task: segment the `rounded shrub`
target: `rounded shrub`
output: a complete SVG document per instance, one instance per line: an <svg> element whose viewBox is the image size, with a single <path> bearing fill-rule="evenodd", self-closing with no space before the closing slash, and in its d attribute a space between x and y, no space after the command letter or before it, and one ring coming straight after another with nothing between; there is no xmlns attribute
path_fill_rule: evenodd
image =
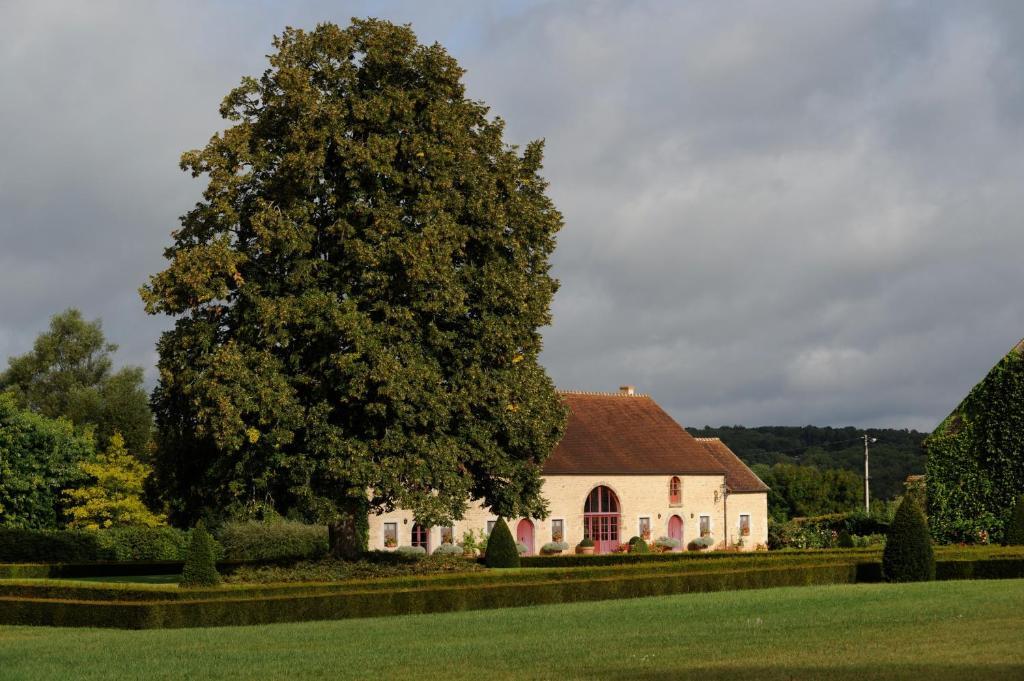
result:
<svg viewBox="0 0 1024 681"><path fill-rule="evenodd" d="M516 542L516 546L517 550L520 555L524 555L528 553L528 549L527 545L521 542Z"/></svg>
<svg viewBox="0 0 1024 681"><path fill-rule="evenodd" d="M269 521L230 521L224 524L219 534L219 538L224 550L225 558L235 560L263 560L267 561L310 560L322 558L328 554L328 531L325 525L311 525L288 520L276 519Z"/></svg>
<svg viewBox="0 0 1024 681"><path fill-rule="evenodd" d="M885 579L891 582L929 581L935 579L935 560L927 521L918 504L909 497L905 497L898 508L891 524L882 558L882 572Z"/></svg>
<svg viewBox="0 0 1024 681"><path fill-rule="evenodd" d="M507 524L503 518L499 518L489 536L485 558L486 566L493 568L507 568L520 566L520 554Z"/></svg>
<svg viewBox="0 0 1024 681"><path fill-rule="evenodd" d="M586 548L595 546L594 542L590 537L582 539L577 546Z"/></svg>
<svg viewBox="0 0 1024 681"><path fill-rule="evenodd" d="M643 554L649 553L649 545L640 537L635 537L630 538L629 545L629 549L630 553Z"/></svg>
<svg viewBox="0 0 1024 681"><path fill-rule="evenodd" d="M855 544L853 537L848 531L842 530L839 534L835 545L840 548L853 548Z"/></svg>
<svg viewBox="0 0 1024 681"><path fill-rule="evenodd" d="M1020 495L1017 499L1006 527L1004 538L1004 544L1009 545L1024 545L1024 495Z"/></svg>
<svg viewBox="0 0 1024 681"><path fill-rule="evenodd" d="M201 520L192 531L182 576L179 586L184 587L194 587L215 586L220 584L221 580L216 568L216 546L212 537L206 529Z"/></svg>
<svg viewBox="0 0 1024 681"><path fill-rule="evenodd" d="M676 539L668 537L663 536L658 538L655 543L658 546L664 549L671 550L678 548L680 545L680 541Z"/></svg>
<svg viewBox="0 0 1024 681"><path fill-rule="evenodd" d="M400 546L394 552L398 554L409 557L416 557L425 556L427 552L425 548L421 546Z"/></svg>
<svg viewBox="0 0 1024 681"><path fill-rule="evenodd" d="M541 554L556 554L569 549L569 544L563 541L559 541L557 542L550 542L543 545L540 550Z"/></svg>
<svg viewBox="0 0 1024 681"><path fill-rule="evenodd" d="M464 552L463 546L457 544L447 543L443 543L433 551L433 555L453 555L462 556Z"/></svg>

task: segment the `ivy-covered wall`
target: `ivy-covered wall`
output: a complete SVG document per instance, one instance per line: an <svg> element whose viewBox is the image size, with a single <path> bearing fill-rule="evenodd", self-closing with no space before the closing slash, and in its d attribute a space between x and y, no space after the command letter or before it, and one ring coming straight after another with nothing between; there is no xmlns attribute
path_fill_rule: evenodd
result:
<svg viewBox="0 0 1024 681"><path fill-rule="evenodd" d="M938 541L971 543L985 540L1000 541L1016 497L1024 492L1024 341L1020 342L989 373L923 444L927 453L926 476L928 510L933 534Z"/></svg>

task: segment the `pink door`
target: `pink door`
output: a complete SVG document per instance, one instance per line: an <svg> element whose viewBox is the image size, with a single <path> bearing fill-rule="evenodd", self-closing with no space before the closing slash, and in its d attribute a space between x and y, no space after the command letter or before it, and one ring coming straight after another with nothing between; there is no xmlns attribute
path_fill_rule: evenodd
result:
<svg viewBox="0 0 1024 681"><path fill-rule="evenodd" d="M594 541L596 554L614 552L620 545L619 531L620 523L619 505L617 498L613 491L606 487L600 486L593 489L586 500L584 511L584 535Z"/></svg>
<svg viewBox="0 0 1024 681"><path fill-rule="evenodd" d="M679 515L673 515L670 519L668 525L668 534L669 538L677 540L679 542L679 546L674 550L678 551L682 550L683 528L683 522Z"/></svg>
<svg viewBox="0 0 1024 681"><path fill-rule="evenodd" d="M518 542L524 544L527 548L526 554L534 555L534 524L528 519L524 519L519 522L517 529L517 538Z"/></svg>

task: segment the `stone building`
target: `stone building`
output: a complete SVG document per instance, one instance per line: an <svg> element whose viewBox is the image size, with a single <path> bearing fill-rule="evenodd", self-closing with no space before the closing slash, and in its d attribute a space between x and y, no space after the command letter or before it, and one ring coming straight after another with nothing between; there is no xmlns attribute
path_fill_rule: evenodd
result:
<svg viewBox="0 0 1024 681"><path fill-rule="evenodd" d="M543 497L548 501L549 517L507 519L515 538L527 547L527 553L537 553L545 543L561 539L573 547L586 536L594 540L597 553L611 552L635 535L655 540L662 537L677 539L682 550L701 537L709 537L713 548L738 547L748 551L767 543L767 486L718 438L694 438L649 397L624 386L618 393L565 392L561 393L570 411L565 434L544 466ZM488 509L475 502L451 527L426 527L417 523L411 513L401 510L370 517L370 549L388 549L400 546L420 546L431 552L444 542L460 543L465 532L489 532L497 519Z"/></svg>

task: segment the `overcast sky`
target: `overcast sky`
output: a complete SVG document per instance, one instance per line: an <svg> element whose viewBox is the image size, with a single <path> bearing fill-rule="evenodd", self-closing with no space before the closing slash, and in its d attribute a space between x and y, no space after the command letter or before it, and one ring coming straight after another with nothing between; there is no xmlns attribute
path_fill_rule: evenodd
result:
<svg viewBox="0 0 1024 681"><path fill-rule="evenodd" d="M467 70L468 93L505 119L510 143L545 137L550 194L566 218L553 265L561 284L542 360L560 388L609 391L626 382L653 396L684 424L895 426L931 430L1024 332L1024 3L856 2L320 2L63 2L0 0L0 359L25 352L53 314L72 305L103 322L109 338L121 345L118 362L143 365L153 381L156 337L170 320L145 316L136 289L164 265L162 249L203 186L177 169L180 152L201 146L225 124L216 114L220 99L245 75L261 74L273 35L283 28L371 15L411 24L423 42L442 42Z"/></svg>

